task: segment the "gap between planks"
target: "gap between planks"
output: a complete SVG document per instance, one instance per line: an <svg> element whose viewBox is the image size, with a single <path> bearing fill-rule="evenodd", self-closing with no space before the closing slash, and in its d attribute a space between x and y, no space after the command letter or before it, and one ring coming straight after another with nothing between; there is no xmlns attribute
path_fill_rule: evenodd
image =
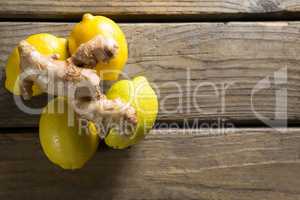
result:
<svg viewBox="0 0 300 200"><path fill-rule="evenodd" d="M0 16L2 19L19 20L63 20L77 20L81 18L82 14L89 12L95 14L108 16L121 21L129 21L134 22L147 21L183 21L202 20L206 21L243 20L288 20L299 19L299 2L296 0L284 1L286 0L217 0L213 1L201 0L177 1L167 1L163 0L147 1L142 0L122 1L116 0L104 1L91 0L87 2L70 0L54 1L46 0L42 1L34 0L30 1L22 0L12 0L8 1L0 1Z"/></svg>

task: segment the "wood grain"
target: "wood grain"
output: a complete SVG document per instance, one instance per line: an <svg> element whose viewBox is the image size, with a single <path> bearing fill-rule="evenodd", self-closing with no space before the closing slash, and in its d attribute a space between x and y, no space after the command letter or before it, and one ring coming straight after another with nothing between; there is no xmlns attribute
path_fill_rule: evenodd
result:
<svg viewBox="0 0 300 200"><path fill-rule="evenodd" d="M211 200L215 199L224 200L251 200L255 199L276 200L298 200L300 196L300 128L279 132L269 129L243 129L227 130L225 135L209 130L155 130L141 143L129 149L120 151L108 149L102 145L93 159L89 161L83 169L76 171L64 171L50 163L42 152L38 139L37 133L17 134L0 134L0 186L0 199L7 199L107 199L122 199L151 200L166 199L177 200L181 199L190 200L200 199Z"/></svg>
<svg viewBox="0 0 300 200"><path fill-rule="evenodd" d="M241 18L250 16L258 19L263 16L280 16L289 14L298 15L300 8L300 2L297 0L213 0L153 0L135 0L127 1L113 0L107 1L91 0L87 1L63 0L57 1L45 0L41 1L37 0L33 0L29 1L25 0L0 0L0 17L8 19L24 18L47 19L79 19L83 13L89 12L96 14L109 16L118 19L132 20L149 19L153 20L162 19L204 19L212 19Z"/></svg>
<svg viewBox="0 0 300 200"><path fill-rule="evenodd" d="M140 75L146 76L156 90L160 101L159 121L175 121L194 120L211 121L222 120L237 124L244 122L260 122L261 116L271 119L287 120L298 122L300 118L299 94L300 76L299 60L300 46L300 23L296 22L251 22L247 23L220 23L144 24L121 24L129 43L130 57L125 71L129 77ZM0 66L2 70L10 52L17 43L31 34L42 32L49 32L61 36L67 36L73 24L63 23L25 23L1 22L0 27ZM6 92L1 84L0 95L0 127L24 127L36 126L38 115L32 116L22 114L16 106L11 95ZM284 69L287 69L287 81L284 80ZM38 98L32 104L37 105L37 102L45 102ZM287 93L287 99L283 98L285 88ZM285 105L287 106L287 116L284 115ZM251 95L260 86L261 90Z"/></svg>

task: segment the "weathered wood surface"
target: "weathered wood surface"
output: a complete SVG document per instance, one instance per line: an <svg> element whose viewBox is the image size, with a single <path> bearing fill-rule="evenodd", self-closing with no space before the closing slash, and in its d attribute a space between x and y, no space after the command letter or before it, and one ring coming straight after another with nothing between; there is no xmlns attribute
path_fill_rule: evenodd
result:
<svg viewBox="0 0 300 200"><path fill-rule="evenodd" d="M300 62L299 58L300 48L300 22L281 22L259 23L194 23L172 24L121 24L127 36L130 48L130 57L126 70L130 77L137 75L145 75L155 87L158 93L160 104L159 121L191 120L195 119L206 120L217 120L221 118L233 123L246 122L260 122L251 105L251 95L259 81L269 77L269 81L260 82L259 86L266 87L254 94L252 100L255 111L261 115L271 119L279 116L279 120L287 118L291 121L299 121L300 115L299 97L300 73ZM61 36L66 36L71 28L72 24L62 23L21 23L1 22L0 27L0 66L3 70L7 58L14 46L22 39L31 34L42 32L49 32ZM36 126L38 116L29 116L21 113L15 105L12 96L0 85L0 127ZM280 96L286 87L288 94L287 117L284 116L285 99ZM288 72L286 84L283 77L285 66ZM40 102L39 98L34 102ZM278 72L282 72L278 77Z"/></svg>
<svg viewBox="0 0 300 200"><path fill-rule="evenodd" d="M154 0L150 1L146 0L134 0L128 1L114 0L106 1L92 0L86 1L64 0L57 1L45 0L41 1L37 0L33 0L29 1L25 0L0 0L0 17L12 19L18 18L55 19L79 19L83 13L90 12L96 14L109 16L120 19L131 19L135 20L144 19L149 19L153 20L158 19L169 19L173 18L180 19L213 19L238 18L248 16L257 17L262 16L256 14L269 14L266 16L278 16L278 14L293 14L296 16L300 9L300 4L299 0L174 0Z"/></svg>
<svg viewBox="0 0 300 200"><path fill-rule="evenodd" d="M220 134L213 131L201 130L155 130L141 143L127 150L118 151L101 147L93 159L89 161L85 167L78 171L64 171L50 163L42 152L38 139L38 133L16 134L0 134L0 199L7 199L125 199L149 200L168 199L183 199L188 200L192 199L248 200L258 199L273 200L300 200L300 129L288 129L284 134L270 129L242 129L222 135L208 136L206 134Z"/></svg>

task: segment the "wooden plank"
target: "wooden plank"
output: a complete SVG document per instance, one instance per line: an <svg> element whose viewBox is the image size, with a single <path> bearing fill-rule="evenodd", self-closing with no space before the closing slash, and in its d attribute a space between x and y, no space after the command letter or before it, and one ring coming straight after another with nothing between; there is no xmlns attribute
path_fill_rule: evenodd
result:
<svg viewBox="0 0 300 200"><path fill-rule="evenodd" d="M40 147L37 133L17 134L0 134L0 186L0 199L7 199L124 199L148 200L167 199L181 199L192 200L196 199L245 200L261 199L270 200L298 200L300 196L300 128L286 130L281 133L271 129L245 129L227 130L225 136L211 130L155 130L141 143L129 149L120 151L108 149L102 146L91 161L82 169L77 171L64 171L50 163L44 155Z"/></svg>
<svg viewBox="0 0 300 200"><path fill-rule="evenodd" d="M110 16L117 19L129 19L133 20L148 19L154 20L159 19L201 19L210 19L241 18L249 16L255 18L265 16L273 16L273 17L291 14L295 16L299 15L300 2L297 0L213 0L179 0L175 1L169 0L154 0L150 1L146 0L140 0L122 1L118 0L104 1L92 0L86 1L64 0L57 1L45 0L42 1L34 0L29 1L25 0L12 0L8 1L2 0L0 3L0 17L8 19L24 18L47 19L51 18L54 19L79 19L83 13L90 12L96 14Z"/></svg>
<svg viewBox="0 0 300 200"><path fill-rule="evenodd" d="M299 121L300 113L299 99L300 71L299 65L300 41L300 22L274 22L266 23L253 22L249 23L198 23L166 24L121 24L129 40L130 56L126 70L128 76L143 75L149 79L158 93L160 104L159 121L198 120L209 121L226 120L232 123L251 122L260 122L261 116L271 119L287 119L291 121ZM42 32L50 32L60 36L67 36L72 24L64 23L21 23L1 22L0 27L0 65L2 69L10 52L19 41L31 34ZM23 115L16 106L11 95L6 92L1 85L0 94L0 127L36 126L38 116ZM284 116L285 101L288 100L287 111L287 116ZM285 84L283 77L285 68L287 72L287 80ZM287 93L287 99L279 95L284 93L285 88ZM34 104L41 101L38 97ZM263 89L255 92L259 86Z"/></svg>

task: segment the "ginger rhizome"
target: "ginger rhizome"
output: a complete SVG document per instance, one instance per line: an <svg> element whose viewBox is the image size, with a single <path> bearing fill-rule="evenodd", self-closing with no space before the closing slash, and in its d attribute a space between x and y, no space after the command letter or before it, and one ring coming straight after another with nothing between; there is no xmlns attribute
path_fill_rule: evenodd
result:
<svg viewBox="0 0 300 200"><path fill-rule="evenodd" d="M46 56L42 55L32 46L24 40L19 43L18 48L20 56L20 61L21 75L19 79L19 84L22 95L24 99L30 99L32 95L32 87L33 83L39 86L43 92L54 95L67 97L75 112L79 118L87 120L103 126L108 130L112 124L116 125L121 123L121 121L125 121L134 126L137 124L136 110L128 103L124 103L120 99L110 100L100 91L100 79L95 70L91 69L99 62L107 62L116 56L118 49L117 43L112 39L108 39L99 35L89 41L81 45L71 57L64 61L58 60L58 55ZM133 132L126 129L121 129L120 134L129 135Z"/></svg>

